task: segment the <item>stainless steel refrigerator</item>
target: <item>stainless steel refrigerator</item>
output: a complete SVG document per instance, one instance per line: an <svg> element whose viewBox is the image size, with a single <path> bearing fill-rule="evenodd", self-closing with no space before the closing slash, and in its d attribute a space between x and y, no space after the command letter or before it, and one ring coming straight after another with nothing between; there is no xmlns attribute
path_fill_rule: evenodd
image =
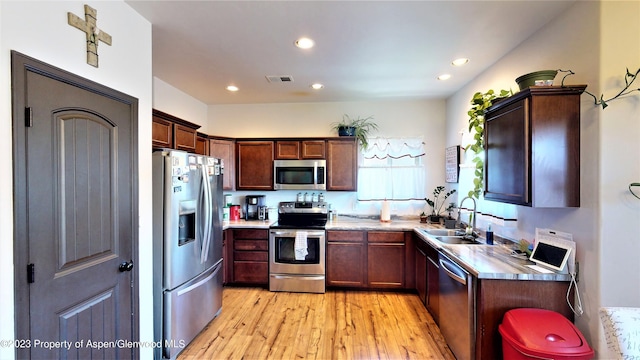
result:
<svg viewBox="0 0 640 360"><path fill-rule="evenodd" d="M153 153L153 255L154 273L153 277L155 358L175 359L180 351L222 310L222 212L223 208L222 185L222 167L219 159L175 150L162 150Z"/></svg>

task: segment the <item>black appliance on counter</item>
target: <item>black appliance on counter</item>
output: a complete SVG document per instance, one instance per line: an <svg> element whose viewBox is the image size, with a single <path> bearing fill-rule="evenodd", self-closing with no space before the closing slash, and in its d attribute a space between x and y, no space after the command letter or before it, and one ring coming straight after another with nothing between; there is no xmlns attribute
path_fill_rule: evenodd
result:
<svg viewBox="0 0 640 360"><path fill-rule="evenodd" d="M265 195L247 195L245 198L245 209L244 207L245 220L268 220L268 215L267 208L265 205Z"/></svg>
<svg viewBox="0 0 640 360"><path fill-rule="evenodd" d="M324 202L280 202L278 208L278 221L270 226L269 247L269 291L282 291L320 293L325 293L325 260L326 252L325 227L328 217L328 205Z"/></svg>

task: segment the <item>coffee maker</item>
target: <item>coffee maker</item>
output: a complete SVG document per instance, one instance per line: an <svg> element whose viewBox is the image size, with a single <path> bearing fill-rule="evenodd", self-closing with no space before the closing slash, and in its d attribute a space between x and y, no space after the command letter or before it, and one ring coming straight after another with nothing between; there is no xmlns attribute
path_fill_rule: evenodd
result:
<svg viewBox="0 0 640 360"><path fill-rule="evenodd" d="M245 198L245 207L244 212L245 216L245 220L267 220L268 212L267 214L265 203L265 195L247 195Z"/></svg>

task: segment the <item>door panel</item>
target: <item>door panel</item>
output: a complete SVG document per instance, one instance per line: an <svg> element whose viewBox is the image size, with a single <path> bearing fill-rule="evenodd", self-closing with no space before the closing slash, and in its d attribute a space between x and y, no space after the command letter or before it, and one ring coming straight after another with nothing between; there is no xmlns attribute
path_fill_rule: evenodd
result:
<svg viewBox="0 0 640 360"><path fill-rule="evenodd" d="M12 56L14 147L14 177L16 225L15 246L16 277L16 337L33 341L63 341L84 342L77 348L48 349L39 345L17 350L17 358L136 358L138 350L109 346L105 348L90 347L89 342L137 341L137 299L136 270L120 272L119 265L123 262L137 262L134 255L137 241L137 168L136 155L137 100L14 52ZM32 263L35 269L30 283L22 270ZM30 109L30 121L25 121L25 108Z"/></svg>

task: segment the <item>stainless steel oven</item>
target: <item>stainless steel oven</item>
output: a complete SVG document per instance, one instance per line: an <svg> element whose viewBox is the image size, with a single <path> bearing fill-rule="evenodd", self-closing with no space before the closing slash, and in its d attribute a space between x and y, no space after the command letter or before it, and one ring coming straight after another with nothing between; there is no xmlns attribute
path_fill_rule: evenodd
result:
<svg viewBox="0 0 640 360"><path fill-rule="evenodd" d="M279 205L278 214L278 222L270 227L269 248L269 291L283 291L321 293L325 293L325 279L326 249L325 226L327 218L327 206L322 202L311 203L299 202L284 202Z"/></svg>

